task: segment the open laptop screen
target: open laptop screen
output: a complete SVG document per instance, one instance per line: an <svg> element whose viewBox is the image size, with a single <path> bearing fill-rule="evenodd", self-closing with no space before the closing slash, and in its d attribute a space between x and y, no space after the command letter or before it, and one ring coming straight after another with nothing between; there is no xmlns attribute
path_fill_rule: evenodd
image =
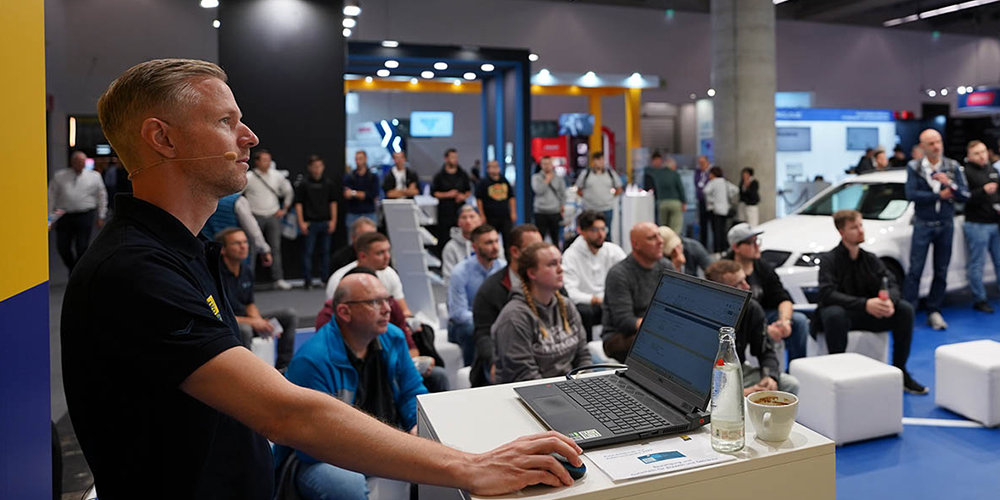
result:
<svg viewBox="0 0 1000 500"><path fill-rule="evenodd" d="M630 370L666 386L692 406L703 409L710 395L713 363L719 344L718 334L720 327L737 325L749 296L748 292L669 271L662 275L627 360Z"/></svg>

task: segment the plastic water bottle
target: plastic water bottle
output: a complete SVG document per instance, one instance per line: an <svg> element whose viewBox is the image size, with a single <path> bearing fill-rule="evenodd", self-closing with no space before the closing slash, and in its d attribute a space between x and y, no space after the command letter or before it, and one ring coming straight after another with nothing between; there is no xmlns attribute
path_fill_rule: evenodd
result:
<svg viewBox="0 0 1000 500"><path fill-rule="evenodd" d="M722 327L719 331L719 348L714 367L711 406L711 442L713 450L723 453L734 453L743 449L745 442L745 420L744 413L742 365L736 353L735 342L735 330L731 327Z"/></svg>

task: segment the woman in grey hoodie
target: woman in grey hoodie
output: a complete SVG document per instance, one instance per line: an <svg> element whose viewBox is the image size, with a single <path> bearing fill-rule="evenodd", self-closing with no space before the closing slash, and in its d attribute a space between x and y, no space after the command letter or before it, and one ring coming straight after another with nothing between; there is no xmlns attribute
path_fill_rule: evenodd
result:
<svg viewBox="0 0 1000 500"><path fill-rule="evenodd" d="M563 286L561 254L556 246L542 241L531 245L521 252L518 261L518 274L521 280L520 289L513 289L509 300L490 330L495 342L496 375L499 384L564 375L574 368L591 364L591 358L586 344L586 336L579 313L570 301L558 292Z"/></svg>

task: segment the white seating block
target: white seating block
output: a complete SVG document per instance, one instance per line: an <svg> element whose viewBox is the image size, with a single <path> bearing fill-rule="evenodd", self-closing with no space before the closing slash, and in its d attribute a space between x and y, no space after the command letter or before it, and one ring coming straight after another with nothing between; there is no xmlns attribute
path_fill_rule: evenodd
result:
<svg viewBox="0 0 1000 500"><path fill-rule="evenodd" d="M858 330L848 331L848 340L845 353L857 353L888 364L890 359L889 350L889 332L874 332ZM811 357L828 355L829 353L824 333L818 333L815 340L810 335L807 341L807 356Z"/></svg>
<svg viewBox="0 0 1000 500"><path fill-rule="evenodd" d="M990 427L1000 425L1000 343L992 340L980 340L940 346L935 351L935 403L939 406L946 408Z"/></svg>
<svg viewBox="0 0 1000 500"><path fill-rule="evenodd" d="M832 355L796 359L791 363L790 373L800 381L798 422L831 439L838 445L902 432L903 374L898 368L855 353L844 353Z"/></svg>

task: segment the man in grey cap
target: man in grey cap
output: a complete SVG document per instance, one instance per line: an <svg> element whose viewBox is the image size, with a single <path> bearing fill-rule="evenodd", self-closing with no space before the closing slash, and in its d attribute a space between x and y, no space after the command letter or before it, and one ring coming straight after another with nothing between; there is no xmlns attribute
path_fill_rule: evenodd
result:
<svg viewBox="0 0 1000 500"><path fill-rule="evenodd" d="M732 254L732 259L743 268L754 299L759 302L765 311L768 324L778 327L768 329L773 343L784 342L787 350L789 363L793 360L806 355L806 343L809 330L809 320L803 313L794 311L791 298L773 267L760 259L761 253L760 247L762 230L753 227L746 223L741 223L732 227L726 235Z"/></svg>

